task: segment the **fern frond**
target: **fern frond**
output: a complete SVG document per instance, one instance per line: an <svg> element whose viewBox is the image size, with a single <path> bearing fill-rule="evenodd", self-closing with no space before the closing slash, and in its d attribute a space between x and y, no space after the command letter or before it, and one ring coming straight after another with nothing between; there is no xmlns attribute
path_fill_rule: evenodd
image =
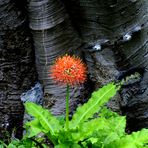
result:
<svg viewBox="0 0 148 148"><path fill-rule="evenodd" d="M34 117L35 117L35 120L39 119L37 120L39 121L41 126L43 126L40 128L42 128L48 132L52 133L51 134L51 135L55 135L55 133L56 133L62 128L61 125L60 125L58 120L52 115L51 114L47 109L43 109L41 106L31 102L26 102L25 104L25 108L28 113ZM32 125L30 122L30 126ZM33 121L32 123L34 123Z"/></svg>
<svg viewBox="0 0 148 148"><path fill-rule="evenodd" d="M84 104L84 105L77 108L76 112L73 116L72 120L69 123L70 126L69 126L71 129L76 128L80 125L79 124L85 121L86 121L94 115L94 113L98 112L98 111L102 105L104 105L107 101L108 103L108 100L116 94L117 89L116 85L112 84L114 83L109 83L109 84L103 87L97 91L94 92L88 102Z"/></svg>

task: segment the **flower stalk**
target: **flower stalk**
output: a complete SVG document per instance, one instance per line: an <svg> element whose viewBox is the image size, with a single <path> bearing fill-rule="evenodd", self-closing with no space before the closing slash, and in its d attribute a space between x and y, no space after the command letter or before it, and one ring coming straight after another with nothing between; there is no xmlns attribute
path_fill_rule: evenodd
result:
<svg viewBox="0 0 148 148"><path fill-rule="evenodd" d="M67 83L66 92L66 128L68 131L69 127L69 102L70 92L69 88L70 89L69 85Z"/></svg>
<svg viewBox="0 0 148 148"><path fill-rule="evenodd" d="M69 106L70 90L70 86L73 86L83 84L85 82L87 75L87 68L85 64L81 61L81 59L75 56L71 56L66 54L65 56L57 58L53 66L51 67L50 72L51 73L50 75L56 83L64 85L66 85L66 123L65 127L68 131L69 129Z"/></svg>

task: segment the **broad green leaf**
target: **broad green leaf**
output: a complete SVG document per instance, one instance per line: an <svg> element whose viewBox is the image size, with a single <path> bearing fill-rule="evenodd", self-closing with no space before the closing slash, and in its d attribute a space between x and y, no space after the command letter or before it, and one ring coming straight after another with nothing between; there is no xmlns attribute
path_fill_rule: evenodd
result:
<svg viewBox="0 0 148 148"><path fill-rule="evenodd" d="M59 144L54 147L55 148L69 148L71 147L66 144Z"/></svg>
<svg viewBox="0 0 148 148"><path fill-rule="evenodd" d="M59 115L61 116L56 116L56 117L58 120L60 124L60 125L64 125L65 123L65 115Z"/></svg>
<svg viewBox="0 0 148 148"><path fill-rule="evenodd" d="M70 147L73 148L82 148L79 144L75 144L75 143Z"/></svg>
<svg viewBox="0 0 148 148"><path fill-rule="evenodd" d="M38 119L43 128L48 132L48 131L52 134L50 135L55 135L55 133L57 133L61 128L61 127L58 120L52 115L51 114L47 109L43 109L41 106L31 102L26 102L25 104L25 108L28 113L33 116L37 119Z"/></svg>
<svg viewBox="0 0 148 148"><path fill-rule="evenodd" d="M120 137L124 135L125 135L126 119L126 117L125 116L121 116L118 114L114 112L109 109L105 108L103 108L102 110L101 108L101 113L99 114L100 118L105 118L106 120L106 125L107 123L106 127L108 127L110 132L113 132L118 133L116 134Z"/></svg>
<svg viewBox="0 0 148 148"><path fill-rule="evenodd" d="M23 145L21 145L16 148L27 148Z"/></svg>
<svg viewBox="0 0 148 148"><path fill-rule="evenodd" d="M84 144L88 143L96 146L101 147L105 144L107 144L114 141L119 139L123 136L125 135L125 130L126 120L124 116L121 116L116 113L115 113L108 109L104 108L102 108L100 113L99 116L100 118L89 121L88 120L88 125L89 126L85 125L87 122L80 124L80 133L78 129L77 135L79 132L80 134L78 138L78 139L82 140L88 138L88 134L90 137L90 138L94 138L98 140L97 143L92 144L90 139L89 141L89 139L82 144ZM91 122L94 124L91 125L89 125ZM93 120L94 120L94 123L92 122ZM95 122L95 121L99 120L97 121L99 122ZM82 124L82 128L81 126ZM83 138L84 137L86 138Z"/></svg>
<svg viewBox="0 0 148 148"><path fill-rule="evenodd" d="M98 140L97 138L89 138L88 141L91 141L92 144L96 143Z"/></svg>
<svg viewBox="0 0 148 148"><path fill-rule="evenodd" d="M55 146L54 148L80 148L82 147L78 144L73 143L72 145L64 144L60 144Z"/></svg>
<svg viewBox="0 0 148 148"><path fill-rule="evenodd" d="M29 147L33 148L33 143L34 143L31 139L22 137L25 138L21 140L23 144L25 147L25 148L29 148Z"/></svg>
<svg viewBox="0 0 148 148"><path fill-rule="evenodd" d="M11 143L6 147L9 148L17 148L17 146L16 146Z"/></svg>
<svg viewBox="0 0 148 148"><path fill-rule="evenodd" d="M88 146L88 143L91 143L93 145L93 148L94 148L94 145L96 142L98 142L98 138L93 138L93 137L88 138L87 140L84 141L81 143L83 145L84 148L87 148L90 147ZM92 146L91 147L92 147ZM97 147L98 147L98 146Z"/></svg>
<svg viewBox="0 0 148 148"><path fill-rule="evenodd" d="M61 130L58 134L58 142L61 143L65 143L69 145L72 143L74 143L72 136L72 133L75 131L68 130L63 128L63 130Z"/></svg>
<svg viewBox="0 0 148 148"><path fill-rule="evenodd" d="M80 123L79 129L74 133L73 131L72 136L74 141L76 142L83 141L85 139L86 139L94 133L94 131L98 131L97 130L106 128L106 122L105 124L106 120L103 118L96 118L98 119L93 119L87 122L85 122L81 124Z"/></svg>
<svg viewBox="0 0 148 148"><path fill-rule="evenodd" d="M42 132L46 133L48 131L44 130L44 127L43 129L38 119L35 119L31 121L26 123L25 125L27 129L28 126L29 128L26 136L29 138L30 138L37 135Z"/></svg>
<svg viewBox="0 0 148 148"><path fill-rule="evenodd" d="M108 133L106 137L103 142L105 145L108 144L113 141L117 139L121 139L119 138L121 137L126 134L125 133L126 120L125 116L119 116L119 115L115 117L116 116L114 116L108 119L106 119L106 130L108 126L109 131L108 129Z"/></svg>
<svg viewBox="0 0 148 148"><path fill-rule="evenodd" d="M0 148L3 148L8 146L4 143L4 142L0 140Z"/></svg>
<svg viewBox="0 0 148 148"><path fill-rule="evenodd" d="M71 130L73 128L74 128L78 127L80 123L81 123L87 120L95 114L93 113L95 113L99 110L101 106L105 104L105 103L109 101L109 99L115 95L117 90L116 85L115 85L112 83L111 83L107 85L98 90L99 91L94 92L88 102L84 104L84 105L77 108L76 112L73 116L72 120L69 122Z"/></svg>
<svg viewBox="0 0 148 148"><path fill-rule="evenodd" d="M148 129L144 129L142 130L137 132L133 132L131 135L127 135L118 140L115 141L105 146L105 148L117 148L115 147L120 148L144 148L148 147L143 145L148 144Z"/></svg>

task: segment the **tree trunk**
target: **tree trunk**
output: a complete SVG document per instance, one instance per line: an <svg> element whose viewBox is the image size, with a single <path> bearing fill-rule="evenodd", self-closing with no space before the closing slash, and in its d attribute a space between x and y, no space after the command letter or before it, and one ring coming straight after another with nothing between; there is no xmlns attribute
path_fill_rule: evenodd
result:
<svg viewBox="0 0 148 148"><path fill-rule="evenodd" d="M26 90L30 88L33 84L36 78L36 75L34 61L34 53L32 49L32 41L30 37L30 31L26 22L26 18L21 11L17 6L15 2L9 0L5 0L0 2L0 118L0 139L7 138L7 135L11 137L12 131L14 131L14 136L19 137L22 135L22 131L23 115L24 111L22 103L20 99L20 95Z"/></svg>
<svg viewBox="0 0 148 148"><path fill-rule="evenodd" d="M88 64L91 80L97 84L102 81L106 83L108 80L115 79L116 77L120 79L135 72L139 72L141 75L141 80L130 82L125 85L121 92L121 106L123 113L127 115L127 123L128 129L132 130L137 130L143 127L148 127L148 89L147 91L148 83L148 19L148 1L144 0L106 0L108 1L100 0L63 0L70 14L74 24L79 32L85 43L85 54L86 60Z"/></svg>
<svg viewBox="0 0 148 148"><path fill-rule="evenodd" d="M65 109L65 88L57 86L51 79L49 76L49 70L54 61L57 57L67 53L72 54L76 54L84 58L88 66L89 76L90 81L86 83L90 88L90 83L93 90L113 80L120 79L135 72L139 72L141 75L141 79L133 80L126 83L117 97L110 105L114 110L120 110L118 103L120 99L122 112L127 115L127 124L129 131L137 130L143 127L148 127L148 88L148 50L147 52L148 45L148 17L147 13L148 4L147 0L90 0L44 0L40 1L34 0L28 0L28 6L27 6L30 23L29 25L32 31L36 58L36 65L39 77L38 77L44 88L44 106L51 108L52 114L63 114ZM0 102L1 114L0 125L1 131L15 126L11 123L18 123L22 122L23 112L23 108L20 101L20 94L31 85L35 78L36 74L34 68L32 49L32 41L30 38L30 31L27 27L25 18L22 14L24 8L23 4L19 11L18 6L19 0L9 1L11 0L6 0L0 3L1 20L0 27L0 45L1 49L0 62L1 66L0 75L0 87L1 95ZM84 93L88 93L86 84L71 91L71 110L73 110L76 105L79 98L84 98Z"/></svg>
<svg viewBox="0 0 148 148"><path fill-rule="evenodd" d="M29 0L28 3L28 7L30 22L30 27L32 30L35 51L36 57L36 64L38 72L40 82L41 82L44 88L44 107L50 109L53 114L58 115L64 114L65 110L65 97L66 87L64 86L60 86L54 83L50 76L50 68L51 66L54 62L57 57L67 54L76 54L81 57L81 52L79 48L81 44L81 41L77 33L72 26L68 15L63 4L60 0L45 0L39 1L33 0ZM76 105L77 101L81 99L83 95L82 95L84 88L83 84L81 87L76 87L75 89L71 89L71 94L70 101L71 111L73 110Z"/></svg>

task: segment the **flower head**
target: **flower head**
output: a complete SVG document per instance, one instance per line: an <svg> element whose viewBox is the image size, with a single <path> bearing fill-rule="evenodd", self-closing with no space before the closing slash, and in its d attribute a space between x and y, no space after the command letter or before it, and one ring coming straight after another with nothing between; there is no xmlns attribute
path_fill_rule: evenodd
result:
<svg viewBox="0 0 148 148"><path fill-rule="evenodd" d="M82 62L78 57L68 55L64 55L66 56L60 57L56 60L54 65L52 66L50 71L51 73L51 75L56 82L63 84L73 85L82 84L86 79L86 65L83 63Z"/></svg>

